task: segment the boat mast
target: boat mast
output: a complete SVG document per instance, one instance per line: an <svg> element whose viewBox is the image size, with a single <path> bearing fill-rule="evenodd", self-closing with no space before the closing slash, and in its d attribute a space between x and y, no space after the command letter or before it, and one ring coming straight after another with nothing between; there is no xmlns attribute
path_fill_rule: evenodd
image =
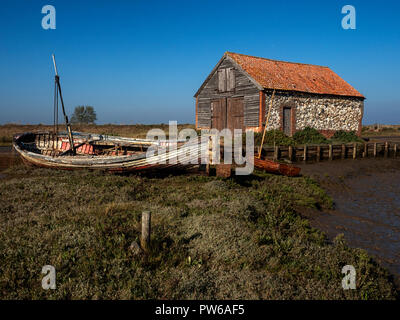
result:
<svg viewBox="0 0 400 320"><path fill-rule="evenodd" d="M70 150L71 150L74 156L76 153L72 132L71 125L69 121L68 117L65 112L65 109L62 95L60 81L58 73L54 54L52 54L52 56L55 72L55 116L54 114L56 130L58 131L58 95L59 95L62 107L62 109L66 126L68 136L71 148Z"/></svg>

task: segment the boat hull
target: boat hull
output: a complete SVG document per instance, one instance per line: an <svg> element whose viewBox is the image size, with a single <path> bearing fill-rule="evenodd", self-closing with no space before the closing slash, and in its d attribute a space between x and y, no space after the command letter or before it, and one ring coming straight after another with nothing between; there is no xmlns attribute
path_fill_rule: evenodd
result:
<svg viewBox="0 0 400 320"><path fill-rule="evenodd" d="M274 161L265 159L261 159L254 157L254 164L255 168L271 173L283 175L291 177L299 176L301 169L301 168L286 164L279 163Z"/></svg>
<svg viewBox="0 0 400 320"><path fill-rule="evenodd" d="M201 156L202 145L198 142L174 141L163 141L117 137L111 137L102 135L83 133L74 133L74 142L77 152L76 156L69 153L70 147L67 134L55 135L49 132L33 133L29 132L14 136L13 146L22 159L24 163L39 167L70 170L83 169L101 170L112 172L125 172L156 169L179 168L189 167L198 164Z"/></svg>

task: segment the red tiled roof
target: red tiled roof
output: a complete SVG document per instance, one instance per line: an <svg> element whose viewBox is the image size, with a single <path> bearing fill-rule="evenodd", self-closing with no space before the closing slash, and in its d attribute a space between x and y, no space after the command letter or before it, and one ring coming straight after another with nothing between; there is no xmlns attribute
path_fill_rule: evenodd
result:
<svg viewBox="0 0 400 320"><path fill-rule="evenodd" d="M257 82L266 89L272 89L290 91L296 91L319 94L323 94L347 96L351 96L364 98L365 97L335 73L328 67L306 64L288 62L273 60L229 52L225 54L229 56L245 71Z"/></svg>

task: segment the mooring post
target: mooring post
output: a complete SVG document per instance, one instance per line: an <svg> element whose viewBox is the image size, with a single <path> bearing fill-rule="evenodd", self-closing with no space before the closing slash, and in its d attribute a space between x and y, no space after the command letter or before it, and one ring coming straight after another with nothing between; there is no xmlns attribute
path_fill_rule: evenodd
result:
<svg viewBox="0 0 400 320"><path fill-rule="evenodd" d="M333 147L331 143L329 146L329 155L328 153L329 160L333 160Z"/></svg>
<svg viewBox="0 0 400 320"><path fill-rule="evenodd" d="M356 159L357 153L357 143L354 143L353 146L353 159Z"/></svg>
<svg viewBox="0 0 400 320"><path fill-rule="evenodd" d="M148 250L150 244L151 226L151 214L149 211L146 211L142 212L142 219L141 217L142 223L142 227L141 242L141 246L143 250Z"/></svg>
<svg viewBox="0 0 400 320"><path fill-rule="evenodd" d="M389 147L389 145L387 141L386 140L385 145L384 149L385 147L384 152L384 157L388 157Z"/></svg>
<svg viewBox="0 0 400 320"><path fill-rule="evenodd" d="M303 161L306 161L307 159L307 145L305 144L304 146Z"/></svg>
<svg viewBox="0 0 400 320"><path fill-rule="evenodd" d="M208 138L207 156L206 170L206 174L209 175L210 175L210 165L212 162L212 138L211 134Z"/></svg>
<svg viewBox="0 0 400 320"><path fill-rule="evenodd" d="M317 161L320 161L321 157L321 147L318 145L316 149L317 155Z"/></svg>
<svg viewBox="0 0 400 320"><path fill-rule="evenodd" d="M377 155L377 143L374 143L373 156L376 157Z"/></svg>
<svg viewBox="0 0 400 320"><path fill-rule="evenodd" d="M346 157L346 148L345 144L342 144L341 155L341 159L345 159Z"/></svg>
<svg viewBox="0 0 400 320"><path fill-rule="evenodd" d="M279 146L275 146L274 151L274 159L275 161L278 160L279 156Z"/></svg>
<svg viewBox="0 0 400 320"><path fill-rule="evenodd" d="M290 146L288 148L288 155L289 161L292 161L293 159L293 148L294 147Z"/></svg>

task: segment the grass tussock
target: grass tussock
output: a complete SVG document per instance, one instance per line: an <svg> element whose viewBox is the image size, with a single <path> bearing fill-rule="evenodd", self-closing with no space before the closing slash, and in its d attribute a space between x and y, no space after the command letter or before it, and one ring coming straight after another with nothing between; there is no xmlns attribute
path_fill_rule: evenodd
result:
<svg viewBox="0 0 400 320"><path fill-rule="evenodd" d="M386 271L381 268L362 250L350 249L340 237L330 244L321 232L311 227L308 221L300 214L304 208L318 209L331 207L332 201L312 180L305 178L289 178L260 173L253 176L223 180L212 177L177 175L156 178L149 176L123 176L84 171L71 172L15 167L6 171L7 177L0 180L0 299L266 299L392 299L397 295ZM151 246L148 253L134 256L129 248L132 242L139 240L141 212L145 210L152 211L152 233ZM45 291L41 287L41 267L48 264L53 265L57 273L57 289ZM341 268L348 264L354 265L357 272L357 290L343 290Z"/></svg>

